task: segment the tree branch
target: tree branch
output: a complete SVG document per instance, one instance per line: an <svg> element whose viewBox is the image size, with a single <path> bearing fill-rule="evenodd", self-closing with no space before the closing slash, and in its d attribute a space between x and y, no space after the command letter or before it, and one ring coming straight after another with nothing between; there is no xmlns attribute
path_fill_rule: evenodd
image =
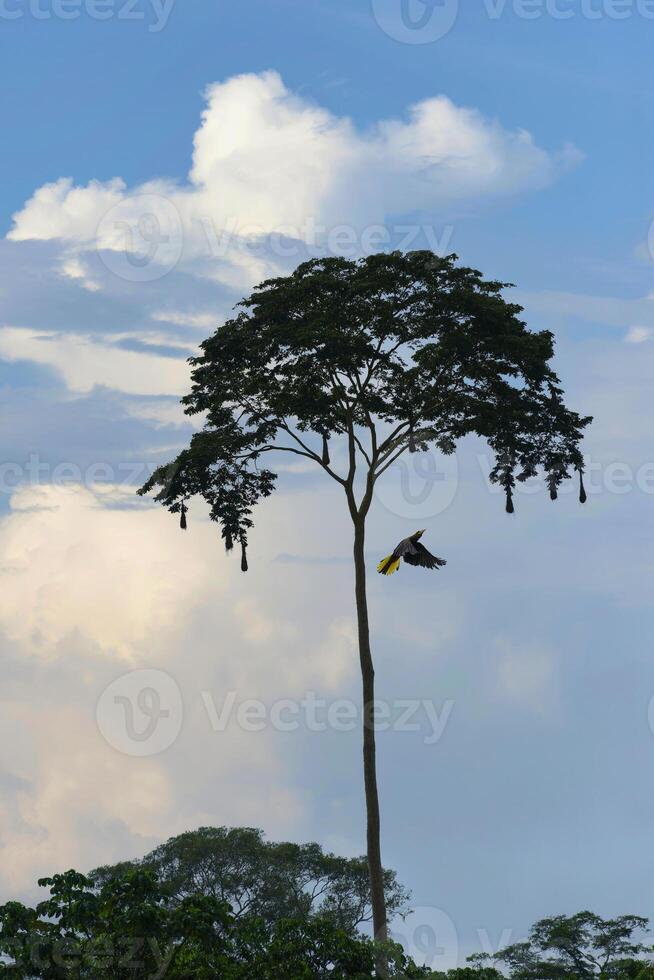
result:
<svg viewBox="0 0 654 980"><path fill-rule="evenodd" d="M305 452L297 449L293 447L283 446L267 445L256 449L249 453L234 457L233 459L245 461L254 458L261 453L272 451L287 452L302 456L313 461L316 458L314 454Z"/></svg>
<svg viewBox="0 0 654 980"><path fill-rule="evenodd" d="M386 458L384 465L381 468L374 471L374 482L387 470L406 452L407 447L405 444L396 454Z"/></svg>
<svg viewBox="0 0 654 980"><path fill-rule="evenodd" d="M402 430L409 427L409 422L403 422L393 430L387 438L383 441L378 450L379 461L383 462L383 458L387 450L394 451L396 447L397 436L402 432Z"/></svg>
<svg viewBox="0 0 654 980"><path fill-rule="evenodd" d="M331 467L324 463L321 457L310 449L292 430L286 423L280 421L279 426L301 446L304 451L302 454L316 462L338 483L345 487L347 482L330 468Z"/></svg>
<svg viewBox="0 0 654 980"><path fill-rule="evenodd" d="M353 436L356 444L367 462L369 467L373 467L373 462L372 460L364 448L361 442L353 431Z"/></svg>

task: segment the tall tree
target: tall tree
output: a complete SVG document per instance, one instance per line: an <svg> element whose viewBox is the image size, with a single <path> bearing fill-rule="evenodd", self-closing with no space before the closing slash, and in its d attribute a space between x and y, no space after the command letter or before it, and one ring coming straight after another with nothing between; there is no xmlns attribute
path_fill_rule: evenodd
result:
<svg viewBox="0 0 654 980"><path fill-rule="evenodd" d="M291 276L265 281L240 306L237 313L202 344L202 353L193 360L192 390L183 400L189 415L204 414L204 425L174 462L157 470L140 492L157 489L157 499L185 521L187 501L197 494L208 502L211 518L220 524L227 549L240 545L243 570L247 570L247 545L254 504L273 491L277 474L262 461L290 453L311 461L342 488L352 524L356 607L363 694L363 744L368 856L375 935L382 940L388 935L380 841L380 816L376 772L374 713L375 684L366 589L365 534L376 483L405 451L437 450L451 455L459 439L471 432L486 438L496 457L491 478L505 489L507 510L512 513L514 484L544 469L552 498L573 469L582 474L583 461L579 445L587 420L566 408L558 378L549 365L554 341L549 331L530 332L520 317L522 308L503 299L504 283L484 280L478 271L456 265L457 256L439 257L427 251L373 255L357 261L326 257L301 264ZM343 466L331 458L330 441L336 437L344 443Z"/></svg>
<svg viewBox="0 0 654 980"><path fill-rule="evenodd" d="M236 920L259 919L269 928L283 919L302 922L317 918L328 919L349 936L355 935L359 926L371 920L370 889L365 858L346 858L324 852L317 843L300 844L266 841L261 831L251 828L206 827L171 838L139 861L99 868L89 876L98 888L115 878L121 878L131 869L151 870L168 889L169 904L176 905L193 896L203 896L228 904ZM384 870L385 897L391 915L404 915L408 910L408 895L392 870Z"/></svg>
<svg viewBox="0 0 654 980"><path fill-rule="evenodd" d="M648 926L648 919L639 916L625 915L606 920L588 910L569 916L561 915L549 917L539 921L531 929L527 941L507 947L493 957L509 969L511 980L613 980L632 977L647 980L652 977L652 962L641 957L652 949L642 941Z"/></svg>

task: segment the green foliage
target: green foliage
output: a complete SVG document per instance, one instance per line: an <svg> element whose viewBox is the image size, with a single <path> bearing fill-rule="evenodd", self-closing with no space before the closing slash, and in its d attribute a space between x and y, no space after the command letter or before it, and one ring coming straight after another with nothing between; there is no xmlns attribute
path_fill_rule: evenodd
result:
<svg viewBox="0 0 654 980"><path fill-rule="evenodd" d="M443 977L447 977L447 980L505 980L504 976L497 968L490 966L485 966L480 964L451 969L445 974L438 975ZM468 961L473 962L477 957L471 956ZM485 961L485 955L480 958Z"/></svg>
<svg viewBox="0 0 654 980"><path fill-rule="evenodd" d="M73 870L39 881L39 886L49 888L49 897L32 910L12 902L0 908L0 951L14 962L2 968L0 977L38 978L89 977L143 978L156 976L170 955L170 947L176 932L174 923L165 912L161 894L155 879L150 873L131 869L120 880L115 879L99 892L93 890L91 880Z"/></svg>
<svg viewBox="0 0 654 980"><path fill-rule="evenodd" d="M526 941L510 946L496 955L496 960L506 966L513 980L592 980L596 977L613 979L633 977L652 977L653 969L650 963L639 958L649 949L637 936L647 928L648 920L639 916L629 915L607 920L587 911L570 916L558 916L542 919L533 926Z"/></svg>
<svg viewBox="0 0 654 980"><path fill-rule="evenodd" d="M189 878L181 888L174 874L159 876L154 869L124 863L87 877L72 870L38 882L50 895L33 909L14 901L0 907L0 980L225 980L370 980L374 975L376 946L361 934L341 928L333 916L317 914L294 919L283 916L272 922L251 914L234 915L227 903L205 889L195 891ZM654 967L639 936L647 926L647 920L633 915L606 921L588 911L572 916L559 916L537 922L526 941L507 948L494 957L471 956L469 965L439 975L408 960L399 946L386 944L389 980L507 980L551 980L654 980ZM492 960L505 967L501 973Z"/></svg>
<svg viewBox="0 0 654 980"><path fill-rule="evenodd" d="M282 919L270 925L250 915L237 920L226 904L205 894L191 894L172 902L170 888L151 871L122 865L93 888L91 880L73 871L40 881L51 895L33 910L14 901L0 908L0 953L6 961L0 967L0 979L30 980L159 980L164 977L174 980L314 980L369 980L374 974L374 944L368 939L343 931L331 917L317 916L299 921ZM392 966L390 977L419 977L425 975L408 964L401 950L391 945L388 949Z"/></svg>
<svg viewBox="0 0 654 980"><path fill-rule="evenodd" d="M202 828L172 838L137 863L97 869L91 876L98 885L107 882L116 876L120 879L127 866L150 869L167 888L173 905L192 896L203 895L229 905L236 919L248 917L260 919L269 927L284 919L303 921L317 917L330 920L347 934L353 935L358 927L371 919L369 874L365 858L348 859L324 852L318 844L277 843L265 841L260 830L249 828L219 828ZM385 887L389 911L392 916L407 912L408 894L398 882L394 872L386 870Z"/></svg>
<svg viewBox="0 0 654 980"><path fill-rule="evenodd" d="M509 510L516 479L524 480L544 468L553 498L561 481L584 466L578 443L589 420L565 408L558 378L548 363L554 351L551 333L529 331L520 317L522 309L501 297L506 284L484 280L478 271L457 265L455 255L443 258L422 251L373 255L355 262L339 258L317 259L300 265L291 276L266 281L241 303L238 313L202 344L202 354L193 360L193 386L184 403L188 414L204 414L204 427L173 463L156 471L140 492L158 489L157 499L177 514L190 496L200 495L208 502L212 519L220 523L228 546L239 539L245 547L253 506L275 488L276 472L261 465L276 452L291 452L311 459L345 488L353 519L360 514L352 496L356 469L363 462L366 475L365 513L374 483L407 448L414 452L432 446L449 455L460 438L472 432L485 437L496 456L491 478L505 487ZM341 474L311 441L337 436L347 441L347 473Z"/></svg>

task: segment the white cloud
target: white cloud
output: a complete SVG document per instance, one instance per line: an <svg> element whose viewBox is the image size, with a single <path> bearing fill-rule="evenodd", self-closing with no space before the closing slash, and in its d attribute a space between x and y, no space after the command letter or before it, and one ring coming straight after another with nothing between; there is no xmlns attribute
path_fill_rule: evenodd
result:
<svg viewBox="0 0 654 980"><path fill-rule="evenodd" d="M322 588L307 596L299 587L306 570L287 567L282 571L272 563L285 506L282 500L271 507L271 543L258 531L248 577L241 574L238 561L225 557L218 533L209 533L200 507L193 506L189 531L181 533L174 518L159 508L132 508L133 492L110 488L99 494L77 487L23 488L12 497L12 512L0 521L0 641L3 651L3 691L0 718L0 891L11 898L31 887L36 876L74 866L82 869L142 852L173 833L208 823L262 825L270 834L287 836L306 818L305 792L286 771L292 760L269 728L262 737L232 723L223 731L214 731L200 693L209 690L219 710L229 691L270 704L279 698L300 698L309 690L340 693L357 672L353 622L338 609L324 607ZM141 666L166 670L179 686L185 705L185 720L179 738L166 752L150 758L128 758L104 741L95 722L96 703L107 685L126 671ZM286 532L292 546L300 547L304 524ZM299 597L297 611L282 603L288 594ZM337 576L338 570L320 567L314 577Z"/></svg>
<svg viewBox="0 0 654 980"><path fill-rule="evenodd" d="M90 292L96 292L101 289L100 285L90 277L86 267L79 257L72 255L64 259L60 267L61 275L66 278L79 282L84 288Z"/></svg>
<svg viewBox="0 0 654 980"><path fill-rule="evenodd" d="M23 489L12 499L13 513L2 523L2 563L11 569L0 592L0 623L6 635L36 654L48 657L57 656L60 646L77 633L101 653L133 662L161 636L181 625L175 606L190 604L196 595L199 600L209 586L204 576L209 544L186 555L184 579L163 573L168 559L173 566L178 559L172 556L180 547L173 521L164 510L144 513L141 509L123 510L107 509L107 505L134 502L134 489L118 492L108 486L94 494L80 487L44 487Z"/></svg>
<svg viewBox="0 0 654 980"><path fill-rule="evenodd" d="M343 224L358 231L387 221L389 216L442 208L458 202L518 193L550 184L561 170L579 161L580 153L569 146L554 155L538 147L526 130L510 131L472 109L457 106L444 96L426 99L411 107L405 119L383 120L366 130L358 130L348 118L338 117L288 91L277 72L256 75L243 75L208 87L202 121L194 139L193 163L186 183L159 179L129 190L121 179L79 187L66 177L40 188L16 215L8 237L14 241L58 240L76 249L129 250L166 270L190 260L196 272L236 288L284 266L284 256L269 251L257 255L243 248L243 240L275 233L317 245L325 232ZM125 270L126 277L142 275L142 264ZM66 276L79 268L69 259Z"/></svg>
<svg viewBox="0 0 654 980"><path fill-rule="evenodd" d="M72 242L93 242L96 237L99 217L121 200L125 192L125 183L118 178L104 183L93 180L84 188L74 186L72 178L62 178L55 182L44 185L35 192L28 205L21 213L8 237L17 241L59 239Z"/></svg>
<svg viewBox="0 0 654 980"><path fill-rule="evenodd" d="M216 327L217 318L215 312L185 312L173 310L158 310L151 313L151 318L157 322L168 323L200 330L209 330Z"/></svg>
<svg viewBox="0 0 654 980"><path fill-rule="evenodd" d="M5 327L0 334L0 357L10 361L28 360L55 368L60 373L69 389L75 392L87 392L100 385L130 394L151 395L184 393L189 387L190 369L184 358L171 358L148 352L147 348L128 350L118 348L112 343L103 343L92 335L59 333ZM115 335L110 340L120 339L120 335ZM147 333L138 336L147 339Z"/></svg>
<svg viewBox="0 0 654 980"><path fill-rule="evenodd" d="M638 326L635 326L630 328L625 339L627 343L640 344L649 340L654 336L654 328Z"/></svg>
<svg viewBox="0 0 654 980"><path fill-rule="evenodd" d="M130 188L121 178L78 186L67 176L39 188L15 216L4 247L16 270L0 342L0 357L12 362L31 361L56 370L72 392L88 392L98 385L132 395L180 395L188 389L189 371L182 349L217 327L237 297L267 276L283 273L311 254L345 250L354 255L366 250L362 232L400 221L402 215L424 211L442 216L446 207L543 187L576 158L575 151L548 154L524 130L510 131L472 109L459 107L443 96L426 99L409 108L405 118L383 120L365 130L290 92L276 72L238 76L207 88L205 110L194 138L192 166L186 178L158 179ZM33 274L41 274L46 247L47 275L41 275L42 288L34 294ZM338 231L349 228L354 238L339 242ZM23 268L30 256L34 266L27 276ZM168 409L158 421L171 419Z"/></svg>
<svg viewBox="0 0 654 980"><path fill-rule="evenodd" d="M163 397L143 400L126 401L125 406L125 412L129 417L153 423L159 427L167 425L179 426L183 424L193 424L199 427L199 422L190 418L184 413L184 407L179 400L174 398ZM176 452L175 447L171 447L171 452Z"/></svg>
<svg viewBox="0 0 654 980"><path fill-rule="evenodd" d="M78 682L68 664L57 668L65 683L52 672L31 671L3 700L2 743L0 750L0 771L23 782L14 794L5 792L4 807L0 808L0 851L2 858L0 885L3 895L15 897L34 887L36 877L75 866L86 870L108 857L118 859L123 851L133 855L156 839L162 818L174 806L174 785L158 760L138 760L144 764L130 767L121 757L104 749L84 702L93 695L87 672L86 682ZM159 802L159 814L152 805L153 799ZM47 684L48 696L38 687ZM128 813L124 800L130 800Z"/></svg>

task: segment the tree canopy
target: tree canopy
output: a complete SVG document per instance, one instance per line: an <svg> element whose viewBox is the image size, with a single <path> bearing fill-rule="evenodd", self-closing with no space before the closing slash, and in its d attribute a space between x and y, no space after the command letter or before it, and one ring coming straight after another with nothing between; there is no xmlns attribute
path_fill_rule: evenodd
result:
<svg viewBox="0 0 654 980"><path fill-rule="evenodd" d="M506 283L485 280L477 270L458 265L455 256L439 257L428 251L375 254L357 261L325 257L301 264L291 276L265 281L240 303L236 314L201 345L202 353L193 359L192 390L183 400L188 415L203 415L204 425L174 462L158 469L139 492L157 489L159 500L185 520L186 501L196 494L208 501L211 518L220 524L227 548L241 543L244 571L248 566L245 551L255 503L272 492L278 475L269 463L272 453L289 452L312 460L345 488L353 519L361 513L353 491L358 460L367 473L363 505L369 506L373 484L407 448L414 452L433 447L450 455L461 437L473 432L486 439L496 458L490 478L504 487L510 513L516 480L525 480L543 468L553 499L561 482L575 470L582 474L583 460L578 444L589 420L566 408L559 380L549 363L554 351L551 332L529 330L521 318L522 308L503 299ZM331 463L329 439L345 435L348 447L344 472Z"/></svg>
<svg viewBox="0 0 654 980"><path fill-rule="evenodd" d="M276 918L266 921L252 913L235 916L229 904L211 893L212 888L185 886L181 891L156 868L125 862L87 877L73 870L38 881L49 896L33 908L14 901L0 906L0 980L164 980L305 980L370 980L374 973L375 947L371 940L354 931L345 931L330 912L292 919L284 916L280 907ZM429 975L409 962L399 947L388 943L389 977L417 978Z"/></svg>
<svg viewBox="0 0 654 980"><path fill-rule="evenodd" d="M534 924L526 941L512 945L497 954L496 960L508 969L512 980L594 980L598 978L651 978L654 974L651 962L642 959L642 955L651 949L643 940L643 935L648 926L648 920L640 916L626 915L606 920L588 910L569 916L562 915L545 918Z"/></svg>
<svg viewBox="0 0 654 980"><path fill-rule="evenodd" d="M185 833L169 840L137 862L99 868L89 876L100 887L130 869L150 870L167 889L168 901L172 906L198 895L227 904L236 919L259 919L269 927L283 919L306 921L317 918L328 919L349 936L356 934L357 928L371 919L370 889L366 857L344 858L324 851L317 843L301 844L265 841L261 831L253 828L208 827ZM392 870L385 870L385 889L390 915L404 914L408 908L408 895Z"/></svg>
<svg viewBox="0 0 654 980"><path fill-rule="evenodd" d="M319 914L299 919L283 917L267 922L253 915L235 915L228 904L203 889L183 888L183 895L153 868L126 862L89 877L72 870L39 881L49 896L33 908L14 901L0 907L0 980L234 980L371 980L375 970L375 945L368 937L343 930L332 916ZM397 944L387 943L388 978L394 980L530 980L654 980L654 965L642 937L648 920L631 914L607 921L588 911L571 916L557 916L537 922L526 941L516 944L491 957L471 956L469 964L440 974L412 963Z"/></svg>

